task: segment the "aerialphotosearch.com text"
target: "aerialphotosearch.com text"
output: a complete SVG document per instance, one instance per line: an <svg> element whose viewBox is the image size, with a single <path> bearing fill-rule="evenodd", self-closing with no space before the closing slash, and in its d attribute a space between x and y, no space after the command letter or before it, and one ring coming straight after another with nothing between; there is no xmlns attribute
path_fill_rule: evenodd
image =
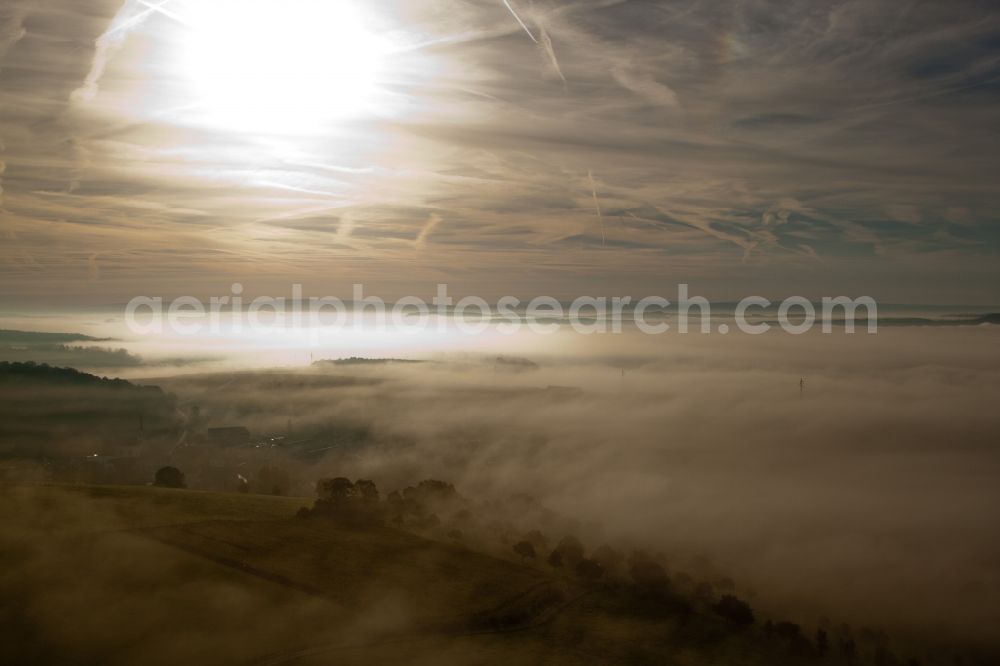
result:
<svg viewBox="0 0 1000 666"><path fill-rule="evenodd" d="M581 296L569 302L550 296L538 296L526 301L510 295L491 301L475 296L451 297L446 284L439 284L430 302L418 296L406 296L390 302L366 293L363 284L353 284L351 299L345 300L332 296L306 296L300 284L291 285L290 296L260 296L245 298L242 283L233 283L229 293L204 300L189 295L170 299L154 296L136 296L125 307L125 322L131 332L138 335L163 334L194 335L227 331L261 333L277 328L309 330L318 343L320 337L335 334L338 328L349 327L380 331L454 330L473 335L492 329L501 334L514 334L525 330L545 336L566 327L580 334L620 333L628 328L655 336L669 332L728 333L736 331L755 336L777 329L792 335L806 334L818 325L824 334L839 330L854 334L857 322L869 335L877 332L877 304L872 297L825 297L817 302L801 296L791 296L776 303L761 296L747 296L736 303L714 308L707 298L690 295L688 284L678 284L676 297Z"/></svg>

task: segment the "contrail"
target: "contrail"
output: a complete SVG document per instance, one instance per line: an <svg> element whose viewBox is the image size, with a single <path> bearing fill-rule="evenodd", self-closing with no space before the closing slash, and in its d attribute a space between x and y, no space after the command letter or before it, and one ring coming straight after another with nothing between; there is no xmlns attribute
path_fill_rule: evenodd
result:
<svg viewBox="0 0 1000 666"><path fill-rule="evenodd" d="M915 101L920 101L980 87L992 84L1000 81L1000 76L990 78L984 81L936 90L921 94L908 97L880 102L876 102L857 106L850 108L845 111L845 115L853 112L877 108Z"/></svg>
<svg viewBox="0 0 1000 666"><path fill-rule="evenodd" d="M606 237L604 220L596 190L596 186L592 175L592 171L588 171L588 177L592 190L593 199L598 217L600 221L602 237L602 247L606 247Z"/></svg>
<svg viewBox="0 0 1000 666"><path fill-rule="evenodd" d="M181 15L167 9L166 10L167 1L165 1L155 5L145 0L140 0L140 4L148 8L149 10L160 13L186 26L191 26Z"/></svg>
<svg viewBox="0 0 1000 666"><path fill-rule="evenodd" d="M565 85L567 82L556 56L553 45L548 33L543 27L541 30L541 36L542 40L541 44L553 67L555 72L560 78Z"/></svg>
<svg viewBox="0 0 1000 666"><path fill-rule="evenodd" d="M509 0L502 0L502 2L531 39L531 40L537 44L539 43L535 36L533 34L511 5Z"/></svg>
<svg viewBox="0 0 1000 666"><path fill-rule="evenodd" d="M441 217L436 214L431 214L427 221L418 234L415 243L416 248L419 250L425 249L428 238L441 221Z"/></svg>
<svg viewBox="0 0 1000 666"><path fill-rule="evenodd" d="M660 222L644 218L640 218L633 213L629 211L625 213L635 220L646 223L657 229L662 229L662 223Z"/></svg>
<svg viewBox="0 0 1000 666"><path fill-rule="evenodd" d="M71 98L75 101L89 101L97 94L99 83L111 58L122 47L128 32L156 13L162 13L178 20L180 19L164 8L174 0L162 0L156 4L143 0L127 0L118 11L110 27L95 42L95 50L90 69L82 85L71 93ZM133 13L134 8L145 7L142 11Z"/></svg>
<svg viewBox="0 0 1000 666"><path fill-rule="evenodd" d="M101 37L105 39L118 32L126 31L137 25L149 16L156 13L163 6L167 5L172 0L162 0L158 5L154 5L144 2L136 2L135 4L147 7L140 12L133 14L128 18L115 25L105 32ZM125 6L120 10L124 12Z"/></svg>

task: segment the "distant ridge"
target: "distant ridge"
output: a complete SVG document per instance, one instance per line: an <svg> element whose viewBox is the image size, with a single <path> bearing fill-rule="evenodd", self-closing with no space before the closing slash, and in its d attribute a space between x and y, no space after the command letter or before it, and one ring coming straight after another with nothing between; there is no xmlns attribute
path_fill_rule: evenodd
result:
<svg viewBox="0 0 1000 666"><path fill-rule="evenodd" d="M9 344L55 344L71 342L103 342L112 341L114 338L99 338L77 333L56 333L0 329L0 343Z"/></svg>
<svg viewBox="0 0 1000 666"><path fill-rule="evenodd" d="M324 359L313 362L312 365L318 367L330 365L376 365L396 363L407 364L423 363L426 361L407 359L350 357L339 359Z"/></svg>
<svg viewBox="0 0 1000 666"><path fill-rule="evenodd" d="M988 313L983 315L959 315L946 318L935 319L920 317L882 317L878 318L879 325L890 326L976 326L986 324L1000 325L1000 313ZM857 320L856 324L865 324L868 320Z"/></svg>
<svg viewBox="0 0 1000 666"><path fill-rule="evenodd" d="M56 367L43 363L30 362L0 362L0 384L32 384L84 386L96 386L162 392L159 387L143 386L137 385L123 379L102 377L83 372L73 368L65 367Z"/></svg>
<svg viewBox="0 0 1000 666"><path fill-rule="evenodd" d="M990 313L981 315L955 315L939 318L917 317L877 317L877 326L892 327L952 327L967 326L1000 325L1000 313ZM855 327L860 328L868 326L868 318L860 317L853 320ZM833 319L829 322L835 326L845 326L846 320L842 319ZM776 319L763 322L773 326L780 325Z"/></svg>

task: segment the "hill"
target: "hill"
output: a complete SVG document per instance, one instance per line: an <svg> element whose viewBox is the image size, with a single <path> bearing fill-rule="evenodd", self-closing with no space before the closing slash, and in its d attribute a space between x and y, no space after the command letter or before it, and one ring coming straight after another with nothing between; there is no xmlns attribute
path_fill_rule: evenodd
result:
<svg viewBox="0 0 1000 666"><path fill-rule="evenodd" d="M124 380L102 377L82 372L72 368L62 368L30 362L0 362L0 457L16 457L34 459L56 456L76 456L89 455L117 443L135 439L140 429L171 428L175 423L176 399L156 386L140 386Z"/></svg>
<svg viewBox="0 0 1000 666"><path fill-rule="evenodd" d="M426 361L420 360L392 358L377 358L355 357L332 359L321 359L312 363L312 366L321 368L327 366L375 365L404 364L415 364L426 363Z"/></svg>
<svg viewBox="0 0 1000 666"><path fill-rule="evenodd" d="M466 630L475 618L524 603L547 604L562 598L557 586L535 570L399 531L380 527L339 529L295 518L295 511L307 502L301 499L203 493L152 488L41 486L8 488L0 495L0 552L4 553L5 574L0 579L0 592L11 610L36 606L23 615L0 614L4 627L23 627L21 642L4 641L0 656L3 663L26 663L44 657L53 663L79 662L81 655L98 655L101 663L236 663L318 644L341 644L362 636L378 641L387 637ZM213 651L210 659L188 653L192 643ZM154 629L146 615L157 618L158 629Z"/></svg>
<svg viewBox="0 0 1000 666"><path fill-rule="evenodd" d="M84 343L101 343L114 342L113 338L101 338L75 333L52 333L11 330L0 330L0 361L28 363L33 362L44 362L52 365L94 368L116 368L135 367L142 364L142 359L123 348L116 348Z"/></svg>
<svg viewBox="0 0 1000 666"><path fill-rule="evenodd" d="M148 387L138 386L122 379L102 377L86 373L70 367L55 367L44 363L28 362L5 362L0 362L0 386L12 384L54 386L80 386L123 389L138 391L163 393L156 387Z"/></svg>
<svg viewBox="0 0 1000 666"><path fill-rule="evenodd" d="M14 330L4 329L0 331L0 346L7 345L55 344L77 342L103 342L110 341L110 338L99 338L87 335L75 333L58 333Z"/></svg>
<svg viewBox="0 0 1000 666"><path fill-rule="evenodd" d="M547 569L490 556L385 526L341 526L319 519L294 517L308 500L132 487L23 486L0 488L0 548L4 565L0 593L8 602L0 616L7 638L0 647L0 662L17 663L175 664L180 663L311 664L452 664L481 663L761 665L844 663L832 653L825 660L810 639L784 626L737 625L699 605L679 606L636 586L611 582L585 582ZM861 644L854 665L875 663L876 648Z"/></svg>

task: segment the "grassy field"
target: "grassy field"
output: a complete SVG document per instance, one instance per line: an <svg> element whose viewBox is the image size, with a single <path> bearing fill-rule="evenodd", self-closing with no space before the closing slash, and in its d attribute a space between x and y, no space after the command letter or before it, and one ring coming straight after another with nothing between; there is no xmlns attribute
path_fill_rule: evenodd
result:
<svg viewBox="0 0 1000 666"><path fill-rule="evenodd" d="M524 622L564 598L559 586L535 569L383 527L340 529L321 520L296 519L295 512L308 501L302 499L206 493L145 487L34 486L5 489L0 498L2 561L0 592L10 603L1 618L8 630L20 626L18 641L5 641L0 654L4 663L44 660L107 663L241 663L321 645L373 643L421 634L444 635L480 629L497 611Z"/></svg>
<svg viewBox="0 0 1000 666"><path fill-rule="evenodd" d="M147 530L141 532L178 548L352 608L363 607L374 603L391 604L397 614L410 618L412 624L424 627L461 627L475 615L485 613L536 587L548 585L548 578L535 570L467 550L458 546L428 540L407 533L381 527L362 528L339 528L321 520L292 519L266 522L219 520Z"/></svg>
<svg viewBox="0 0 1000 666"><path fill-rule="evenodd" d="M132 529L213 520L253 521L258 520L279 520L293 517L299 508L313 504L311 499L291 497L207 492L164 488L149 486L97 486L53 485L46 486L44 492L83 499L108 522L108 528Z"/></svg>

